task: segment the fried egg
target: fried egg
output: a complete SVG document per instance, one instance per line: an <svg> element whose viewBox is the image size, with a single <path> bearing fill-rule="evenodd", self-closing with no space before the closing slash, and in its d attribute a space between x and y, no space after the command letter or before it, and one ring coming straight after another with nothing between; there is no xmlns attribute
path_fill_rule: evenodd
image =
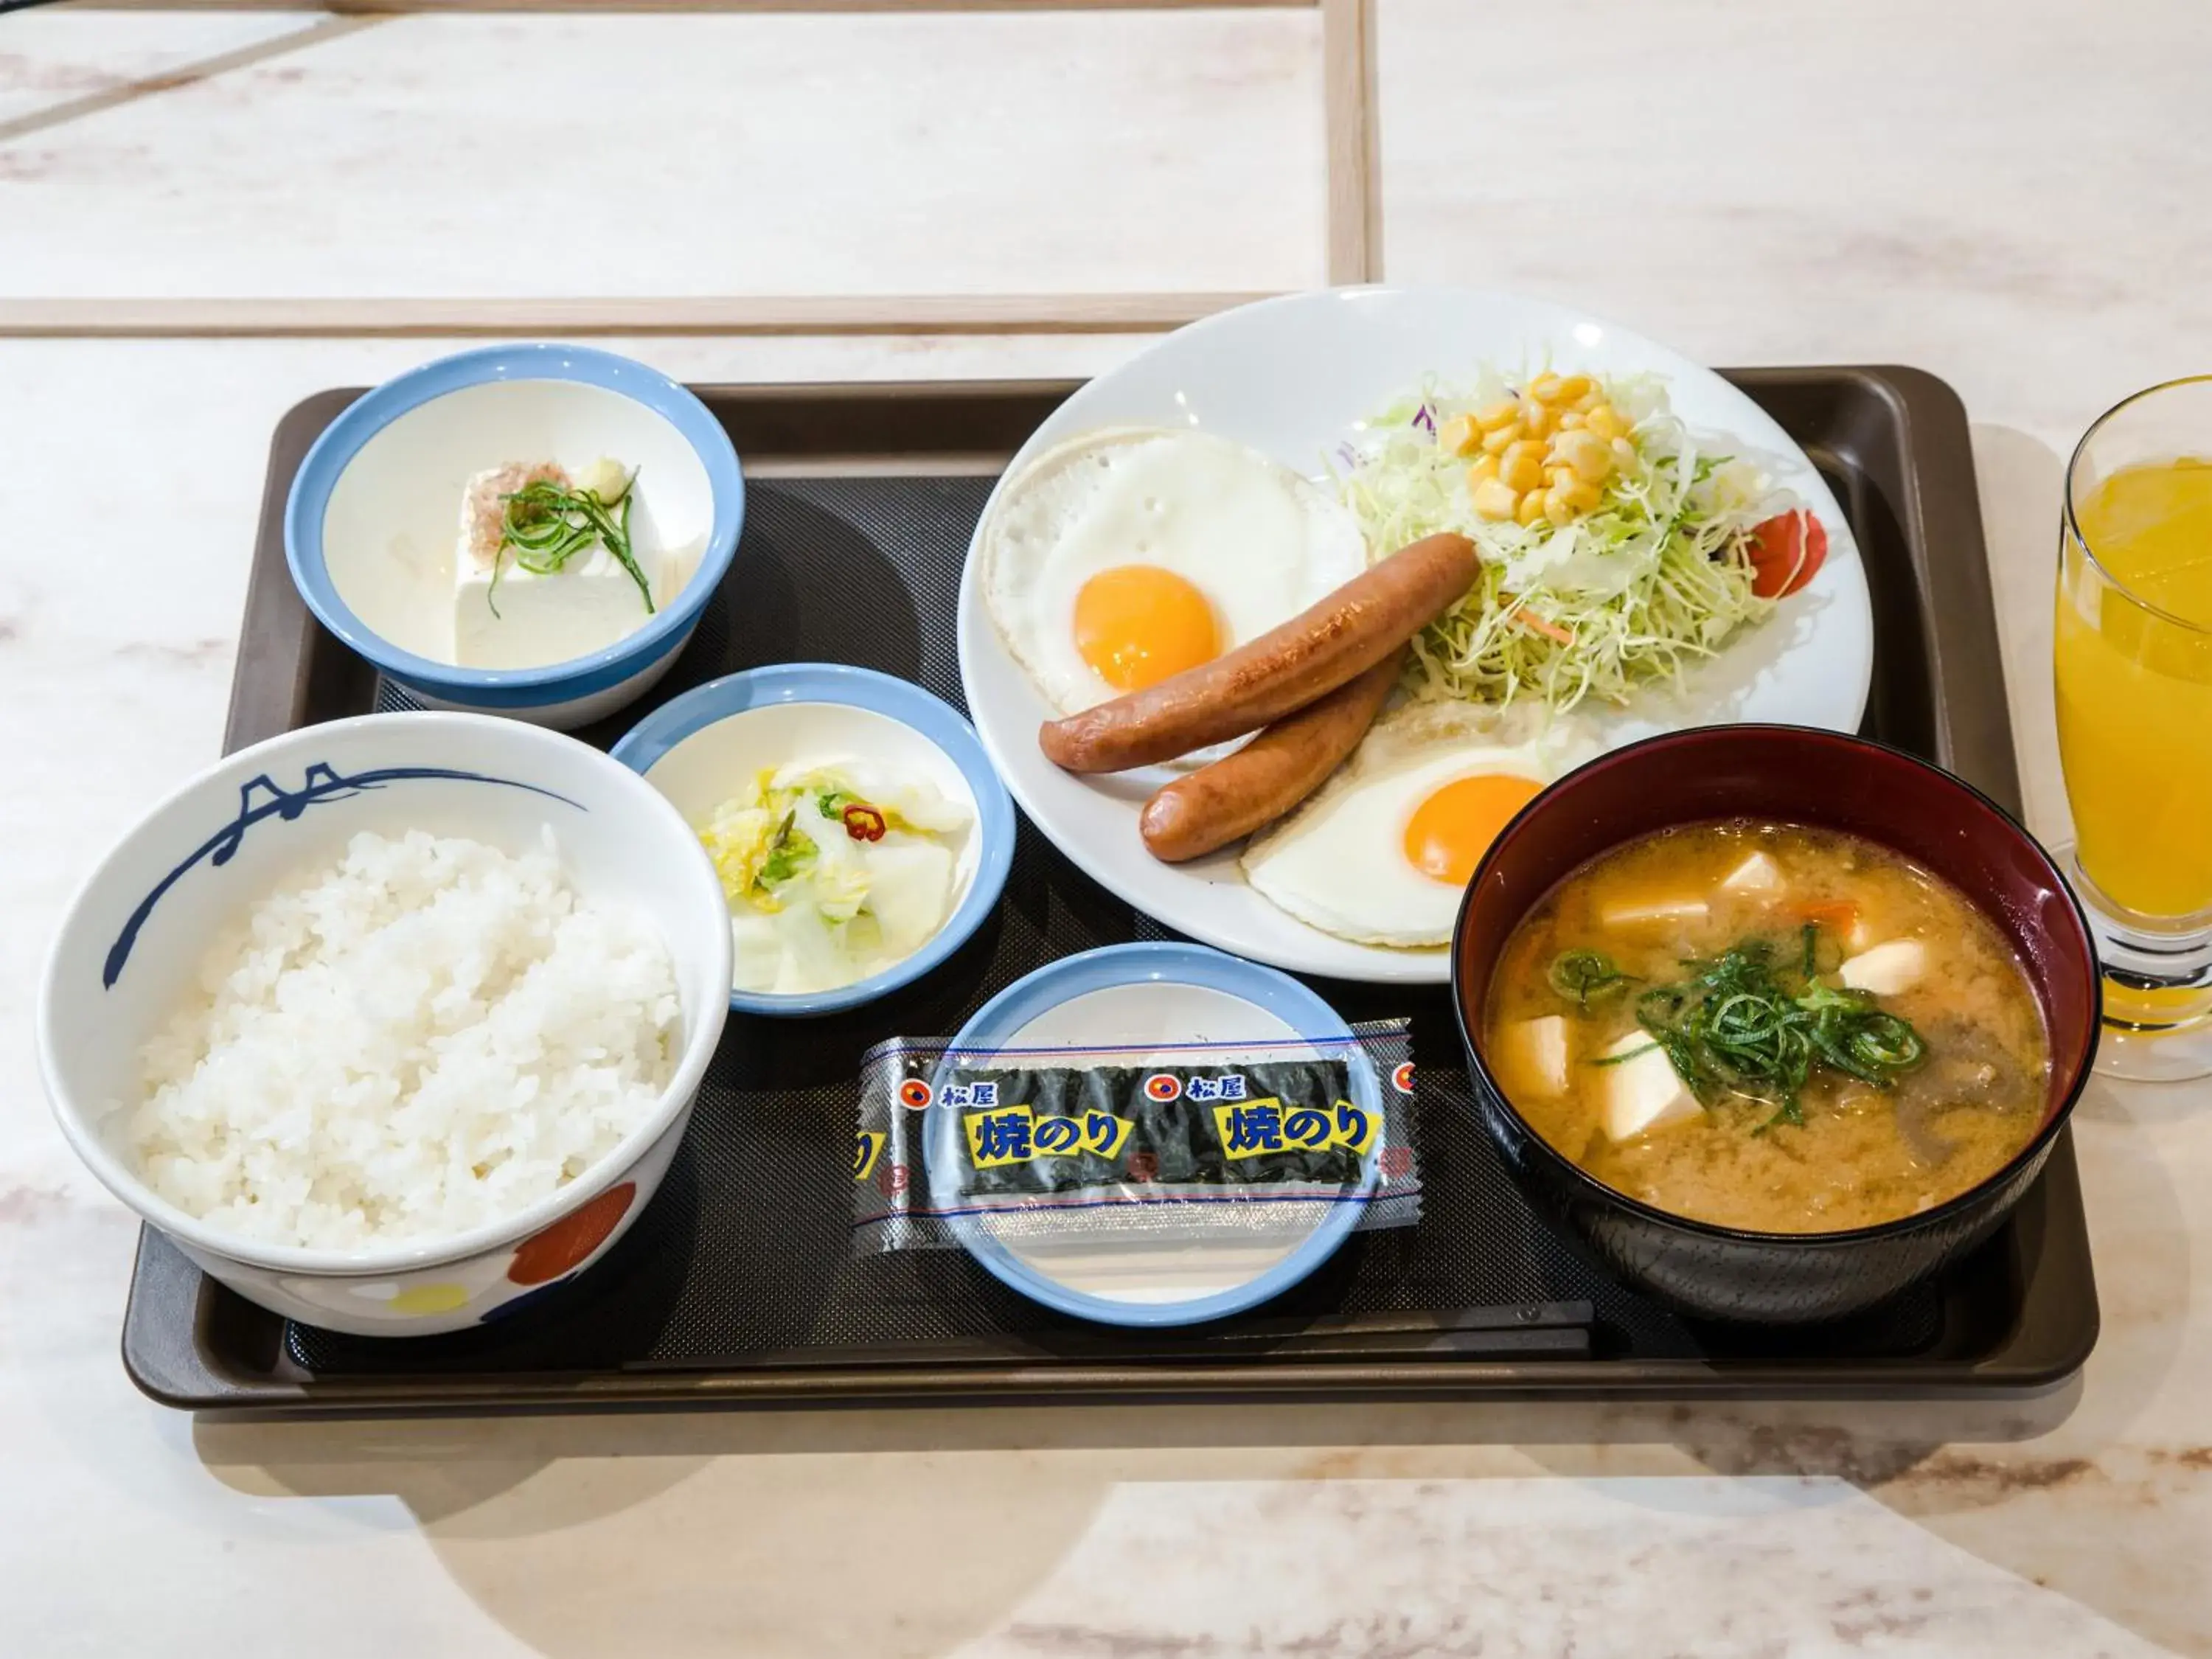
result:
<svg viewBox="0 0 2212 1659"><path fill-rule="evenodd" d="M1587 746L1575 735L1559 729L1519 743L1501 740L1513 726L1493 713L1459 703L1415 703L1383 715L1348 761L1304 805L1253 841L1240 860L1249 884L1277 906L1310 925L1353 942L1410 948L1446 945L1465 889L1486 851L1508 822Z"/></svg>
<svg viewBox="0 0 2212 1659"><path fill-rule="evenodd" d="M980 544L985 603L1006 647L1058 713L1077 712L1205 663L1293 617L1366 568L1364 541L1352 515L1328 494L1293 472L1238 443L1199 431L1117 428L1087 434L1045 453L1015 480L994 509Z"/></svg>

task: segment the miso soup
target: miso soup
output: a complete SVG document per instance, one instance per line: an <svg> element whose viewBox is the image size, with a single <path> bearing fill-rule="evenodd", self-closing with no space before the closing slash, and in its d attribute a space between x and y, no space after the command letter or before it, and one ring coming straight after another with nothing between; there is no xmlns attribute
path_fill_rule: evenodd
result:
<svg viewBox="0 0 2212 1659"><path fill-rule="evenodd" d="M1969 1190L1998 1170L2033 1138L2046 1113L2051 1055L2039 1008L2021 965L1995 926L1953 889L1887 849L1845 834L1783 823L1735 820L1674 829L1616 848L1575 871L1522 921L1499 958L1485 1011L1482 1051L1507 1098L1547 1142L1601 1182L1653 1206L1699 1220L1763 1232L1821 1232L1859 1228L1916 1214Z"/></svg>

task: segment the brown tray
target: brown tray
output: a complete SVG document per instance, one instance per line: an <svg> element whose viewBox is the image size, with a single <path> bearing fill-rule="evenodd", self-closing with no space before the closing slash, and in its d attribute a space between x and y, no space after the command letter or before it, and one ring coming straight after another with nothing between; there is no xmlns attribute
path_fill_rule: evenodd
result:
<svg viewBox="0 0 2212 1659"><path fill-rule="evenodd" d="M149 1395L183 1408L284 1413L885 1398L1255 1395L1894 1395L2027 1391L2053 1386L2082 1364L2098 1334L2097 1306L2071 1139L2063 1135L2038 1184L1988 1245L1897 1304L1845 1326L1787 1332L1683 1322L1595 1272L1523 1206L1473 1121L1466 1079L1440 994L1325 984L1347 1016L1410 1013L1421 1067L1418 1119L1428 1189L1420 1227L1361 1237L1298 1292L1214 1331L1162 1337L1077 1327L1004 1293L955 1251L848 1261L843 1247L853 1056L881 1035L947 1030L1009 978L1070 949L1166 931L1087 883L1025 825L1006 902L977 940L900 999L749 1042L735 1017L666 1187L615 1253L539 1310L458 1336L373 1342L284 1322L206 1280L153 1231L143 1231L124 1328L125 1367ZM748 581L744 606L714 605L657 698L739 665L803 656L858 660L917 679L957 703L951 605L960 555L990 481L1069 384L702 388L745 459L750 511L733 580ZM1941 763L2016 811L2018 790L1964 410L1946 385L1918 370L1887 368L1729 371L1822 466L1857 535L1876 611L1875 678L1864 731ZM302 402L276 430L225 741L233 749L304 724L408 702L312 622L286 574L280 521L291 477L312 441L358 392L333 390ZM645 711L635 707L584 737L609 743Z"/></svg>

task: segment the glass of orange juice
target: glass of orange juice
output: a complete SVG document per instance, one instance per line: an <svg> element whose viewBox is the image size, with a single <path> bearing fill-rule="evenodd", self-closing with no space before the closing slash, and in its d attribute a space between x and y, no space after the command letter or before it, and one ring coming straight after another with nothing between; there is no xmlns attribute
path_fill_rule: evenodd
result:
<svg viewBox="0 0 2212 1659"><path fill-rule="evenodd" d="M2212 375L2168 383L2135 395L2104 415L2082 438L2068 468L2056 608L2055 671L2061 759L2077 836L2068 866L2095 931L2105 969L2106 1024L2097 1069L2128 1078L2171 1079L2212 1075Z"/></svg>

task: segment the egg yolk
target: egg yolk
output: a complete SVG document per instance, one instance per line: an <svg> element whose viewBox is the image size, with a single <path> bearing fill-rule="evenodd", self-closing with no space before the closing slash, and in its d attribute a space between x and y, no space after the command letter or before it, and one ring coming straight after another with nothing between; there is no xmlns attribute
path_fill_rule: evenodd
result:
<svg viewBox="0 0 2212 1659"><path fill-rule="evenodd" d="M1173 572L1155 566L1131 565L1108 568L1091 577L1078 592L1074 610L1074 641L1084 660L1117 691L1138 690L1212 659L1219 651L1218 633L1212 607L1200 590Z"/></svg>
<svg viewBox="0 0 2212 1659"><path fill-rule="evenodd" d="M1543 785L1535 780L1510 774L1484 774L1456 779L1432 793L1419 805L1407 823L1403 847L1407 861L1426 876L1455 887L1466 886L1485 853L1511 817L1539 793Z"/></svg>

